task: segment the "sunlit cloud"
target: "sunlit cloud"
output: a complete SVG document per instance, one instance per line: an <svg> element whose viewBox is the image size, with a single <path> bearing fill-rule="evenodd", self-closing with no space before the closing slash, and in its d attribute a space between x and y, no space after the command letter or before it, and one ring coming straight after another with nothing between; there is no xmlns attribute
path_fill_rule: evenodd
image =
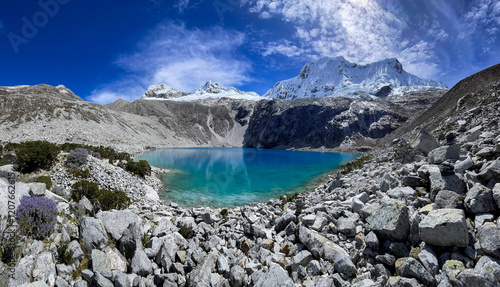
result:
<svg viewBox="0 0 500 287"><path fill-rule="evenodd" d="M105 85L93 91L90 100L99 103L107 103L118 98L122 98L130 101L141 97L149 86L164 83L186 92L191 92L209 80L218 81L225 85L240 85L251 81L249 74L252 65L238 53L237 49L245 42L245 35L240 32L228 30L218 27L203 30L197 29L188 29L182 24L167 23L158 27L138 45L137 50L133 53L121 55L115 63L124 70L126 76L117 81Z"/></svg>

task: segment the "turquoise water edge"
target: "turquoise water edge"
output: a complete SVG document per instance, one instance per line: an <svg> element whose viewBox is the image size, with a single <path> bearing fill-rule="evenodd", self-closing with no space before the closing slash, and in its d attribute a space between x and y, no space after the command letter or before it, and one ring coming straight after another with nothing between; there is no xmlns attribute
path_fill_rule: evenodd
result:
<svg viewBox="0 0 500 287"><path fill-rule="evenodd" d="M171 149L161 149L148 152L136 156L136 160L146 160L153 166L165 168L172 171L160 176L165 185L165 192L159 195L161 199L172 201L185 206L204 206L217 207L242 205L279 198L280 195L306 191L306 187L319 181L327 174L358 155L323 152L251 149L247 148L173 148Z"/></svg>

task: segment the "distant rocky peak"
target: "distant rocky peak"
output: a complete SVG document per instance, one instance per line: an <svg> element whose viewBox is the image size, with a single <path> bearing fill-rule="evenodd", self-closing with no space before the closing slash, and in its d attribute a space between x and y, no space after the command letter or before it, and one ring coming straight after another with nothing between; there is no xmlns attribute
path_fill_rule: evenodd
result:
<svg viewBox="0 0 500 287"><path fill-rule="evenodd" d="M197 94L202 93L209 93L216 94L227 91L234 90L232 89L236 90L235 88L231 87L226 87L222 85L217 82L208 81L202 86L196 89L195 93Z"/></svg>
<svg viewBox="0 0 500 287"><path fill-rule="evenodd" d="M165 99L181 97L186 95L188 94L181 91L166 84L160 84L158 85L154 85L149 88L142 97L142 99L149 98L161 98Z"/></svg>

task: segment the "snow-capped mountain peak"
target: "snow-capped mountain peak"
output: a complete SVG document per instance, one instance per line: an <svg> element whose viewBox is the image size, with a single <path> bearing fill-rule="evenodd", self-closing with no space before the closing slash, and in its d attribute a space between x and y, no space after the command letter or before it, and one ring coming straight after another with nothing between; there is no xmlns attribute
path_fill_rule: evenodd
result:
<svg viewBox="0 0 500 287"><path fill-rule="evenodd" d="M141 99L150 99L152 98L167 99L182 97L188 94L176 89L171 87L165 84L160 84L158 85L154 85L149 88L142 97Z"/></svg>
<svg viewBox="0 0 500 287"><path fill-rule="evenodd" d="M184 101L193 101L209 99L216 99L225 98L249 100L256 101L266 99L253 92L245 92L232 87L227 87L215 82L209 81L196 89L194 93L190 94L184 93L179 90L170 87L164 84L150 87L141 99L150 100L161 100Z"/></svg>
<svg viewBox="0 0 500 287"><path fill-rule="evenodd" d="M271 98L289 99L311 97L334 97L338 96L355 97L360 94L366 94L374 96L398 96L410 91L441 88L447 88L445 84L432 80L425 80L404 71L402 64L395 58L391 58L365 65L360 65L347 61L343 56L332 58L325 57L304 66L297 77L276 83L276 85L263 96Z"/></svg>

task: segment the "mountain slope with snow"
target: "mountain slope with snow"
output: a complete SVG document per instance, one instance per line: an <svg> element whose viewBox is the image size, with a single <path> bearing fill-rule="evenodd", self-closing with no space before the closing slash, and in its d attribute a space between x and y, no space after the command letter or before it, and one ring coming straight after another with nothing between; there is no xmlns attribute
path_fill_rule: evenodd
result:
<svg viewBox="0 0 500 287"><path fill-rule="evenodd" d="M405 71L400 63L396 58L388 59L365 65L359 65L348 61L342 57L330 58L326 57L312 63L305 65L298 76L293 78L276 83L274 87L267 92L263 97L282 99L336 97L340 96L351 97L356 97L362 94L366 94L378 97L395 96L399 96L411 92L436 89L446 89L447 87L444 83L432 80L422 79Z"/></svg>
<svg viewBox="0 0 500 287"><path fill-rule="evenodd" d="M193 94L184 93L176 89L171 88L164 84L156 86L152 86L141 99L156 100L187 101L195 101L209 99L217 99L226 98L244 100L257 101L265 99L254 92L245 92L232 87L226 87L216 82L207 81L207 83L196 89ZM160 89L159 87L167 87L171 89L167 91L167 88ZM168 96L173 93L179 96ZM178 95L177 91L184 94ZM167 96L160 96L164 94Z"/></svg>
<svg viewBox="0 0 500 287"><path fill-rule="evenodd" d="M188 94L177 89L171 87L165 84L161 84L159 85L155 85L150 87L145 93L142 97L141 99L169 99L181 97L186 95Z"/></svg>

